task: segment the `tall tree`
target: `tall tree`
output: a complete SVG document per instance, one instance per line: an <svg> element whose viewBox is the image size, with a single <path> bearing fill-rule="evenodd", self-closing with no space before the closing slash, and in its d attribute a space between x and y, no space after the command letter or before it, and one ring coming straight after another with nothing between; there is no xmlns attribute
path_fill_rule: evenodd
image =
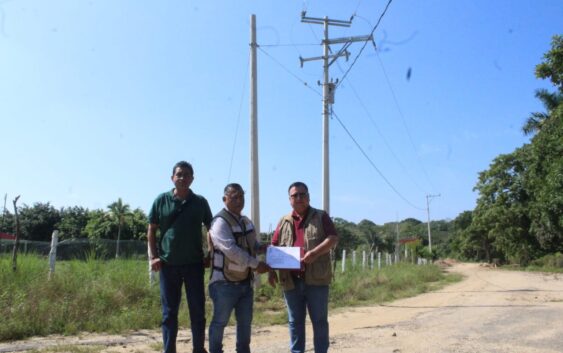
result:
<svg viewBox="0 0 563 353"><path fill-rule="evenodd" d="M536 77L544 79L549 79L558 90L553 93L543 92L541 98L547 109L547 115L543 121L541 128L531 141L531 157L527 181L527 187L533 197L530 207L530 217L532 221L530 230L539 242L542 251L546 253L563 251L563 39L562 35L555 35L552 41L552 47L544 56L544 61L536 66Z"/></svg>
<svg viewBox="0 0 563 353"><path fill-rule="evenodd" d="M30 207L24 204L24 205L19 211L21 227L22 237L27 240L44 241L50 241L53 231L60 220L60 212L48 203L36 203Z"/></svg>
<svg viewBox="0 0 563 353"><path fill-rule="evenodd" d="M341 218L336 217L333 221L338 235L339 237L339 241L336 248L336 254L337 258L342 254L342 250L346 249L347 251L356 249L356 248L361 242L359 238L357 233L358 233L356 225L352 222L349 222Z"/></svg>
<svg viewBox="0 0 563 353"><path fill-rule="evenodd" d="M560 106L563 101L563 95L559 92L550 92L545 89L538 89L535 94L535 95L543 104L547 112L535 112L530 115L522 128L523 134L529 135L534 134L541 130L545 123L552 117L554 117L555 113Z"/></svg>
<svg viewBox="0 0 563 353"><path fill-rule="evenodd" d="M544 79L549 79L558 90L559 92L563 92L563 36L559 35L555 35L552 39L552 47L544 56L544 61L536 66L536 70L535 71L536 77Z"/></svg>
<svg viewBox="0 0 563 353"><path fill-rule="evenodd" d="M116 258L120 257L119 256L120 244L122 228L125 223L125 217L130 216L131 214L129 205L123 203L121 198L117 198L119 199L115 202L111 203L108 207L110 214L110 218L116 222L118 226L117 240L116 249Z"/></svg>
<svg viewBox="0 0 563 353"><path fill-rule="evenodd" d="M379 248L383 243L379 235L380 231L378 226L376 224L369 220L364 219L358 224L358 228L360 232L362 240L368 245L370 252L378 252Z"/></svg>
<svg viewBox="0 0 563 353"><path fill-rule="evenodd" d="M60 211L61 220L57 225L57 227L60 232L62 238L81 238L86 237L85 227L87 226L89 212L88 209L78 206L63 208Z"/></svg>
<svg viewBox="0 0 563 353"><path fill-rule="evenodd" d="M495 257L505 257L515 262L524 263L536 256L535 252L538 247L534 237L529 233L530 219L528 213L529 204L531 197L525 186L527 169L529 164L529 146L525 145L512 153L498 156L493 162L488 170L480 173L478 182L475 188L480 194L473 217L471 233L480 237L487 261L491 261L495 252Z"/></svg>

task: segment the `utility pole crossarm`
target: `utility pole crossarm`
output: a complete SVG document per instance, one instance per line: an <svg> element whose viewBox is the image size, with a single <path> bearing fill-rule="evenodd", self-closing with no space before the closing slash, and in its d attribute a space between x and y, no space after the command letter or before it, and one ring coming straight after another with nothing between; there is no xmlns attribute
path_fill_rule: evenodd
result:
<svg viewBox="0 0 563 353"><path fill-rule="evenodd" d="M347 21L341 20L337 20L325 18L319 18L309 17L305 16L306 12L302 12L301 22L306 23L321 24L325 24L325 22L329 25L339 26L346 27L350 27L352 22L351 19Z"/></svg>
<svg viewBox="0 0 563 353"><path fill-rule="evenodd" d="M364 36L344 37L343 38L331 39L326 40L326 44L339 44L346 43L351 42L349 43L355 42L366 41L370 41L374 38L373 37L372 35L364 35ZM325 40L323 40L321 44L325 44Z"/></svg>
<svg viewBox="0 0 563 353"><path fill-rule="evenodd" d="M328 56L328 58L333 60L329 63L329 65L333 63L338 57L344 57L348 58L350 54L349 52L345 50L344 52L331 55ZM312 61L323 60L326 58L322 56L318 57L313 57L305 58L299 57L300 62L302 67L305 62Z"/></svg>

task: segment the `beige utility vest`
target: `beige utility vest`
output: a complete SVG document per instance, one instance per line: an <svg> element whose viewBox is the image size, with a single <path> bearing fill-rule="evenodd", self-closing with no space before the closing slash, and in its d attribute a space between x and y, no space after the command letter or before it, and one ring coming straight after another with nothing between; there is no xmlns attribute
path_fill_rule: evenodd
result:
<svg viewBox="0 0 563 353"><path fill-rule="evenodd" d="M221 217L229 224L237 246L248 252L252 257L256 256L255 248L256 242L256 232L251 222L246 216L242 216L237 220L234 216L224 209L223 209L214 217ZM213 249L211 256L212 271L221 271L227 281L236 282L251 279L252 271L251 267L243 267L231 260L222 252L212 246L211 249ZM219 267L215 266L213 257L215 252L222 254L223 262L223 266Z"/></svg>
<svg viewBox="0 0 563 353"><path fill-rule="evenodd" d="M313 249L327 238L322 223L323 211L311 207L303 223L304 231L304 250L308 251ZM327 285L331 283L332 277L330 254L328 253L320 256L313 263L305 265L305 283L308 285ZM293 246L295 239L294 217L290 214L283 217L279 223L279 246ZM279 270L279 276L280 282L284 290L290 290L294 288L294 284L290 270Z"/></svg>

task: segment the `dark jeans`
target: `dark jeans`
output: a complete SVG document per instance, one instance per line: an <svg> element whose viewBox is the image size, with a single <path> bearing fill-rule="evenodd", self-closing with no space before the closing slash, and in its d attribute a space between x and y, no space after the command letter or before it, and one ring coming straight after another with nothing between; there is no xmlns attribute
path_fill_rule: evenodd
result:
<svg viewBox="0 0 563 353"><path fill-rule="evenodd" d="M234 308L236 320L236 353L250 353L251 327L253 312L253 288L250 281L236 283L232 283L224 281L218 281L209 285L209 294L213 302L213 317L209 329L209 349L210 353L223 353L223 340L224 330Z"/></svg>
<svg viewBox="0 0 563 353"><path fill-rule="evenodd" d="M314 353L327 353L329 346L328 302L329 289L329 285L306 285L304 280L294 276L295 289L284 291L284 295L288 312L288 316L290 336L290 351L293 353L305 353L305 325L306 311L308 311L311 320L313 331Z"/></svg>
<svg viewBox="0 0 563 353"><path fill-rule="evenodd" d="M178 329L178 314L182 293L182 286L185 287L191 325L193 349L195 353L205 352L204 348L205 334L205 305L204 282L204 269L203 264L191 264L178 266L174 266L163 264L160 273L160 292L162 308L162 327L164 350L165 353L176 353L176 341Z"/></svg>

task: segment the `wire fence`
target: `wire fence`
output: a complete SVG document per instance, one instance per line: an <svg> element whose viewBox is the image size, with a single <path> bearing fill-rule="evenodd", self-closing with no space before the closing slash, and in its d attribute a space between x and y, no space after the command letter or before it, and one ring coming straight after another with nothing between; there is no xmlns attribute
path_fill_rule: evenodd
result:
<svg viewBox="0 0 563 353"><path fill-rule="evenodd" d="M80 238L76 239L68 239L58 242L57 246L56 257L57 260L84 259L92 258L101 259L108 259L116 257L118 241L109 239L99 239ZM131 258L146 259L147 255L147 248L146 241L140 240L120 240L118 257L123 258ZM18 253L23 254L35 254L43 256L49 256L51 249L51 242L38 241L20 240L19 243ZM15 241L2 239L0 242L0 254L12 253Z"/></svg>

